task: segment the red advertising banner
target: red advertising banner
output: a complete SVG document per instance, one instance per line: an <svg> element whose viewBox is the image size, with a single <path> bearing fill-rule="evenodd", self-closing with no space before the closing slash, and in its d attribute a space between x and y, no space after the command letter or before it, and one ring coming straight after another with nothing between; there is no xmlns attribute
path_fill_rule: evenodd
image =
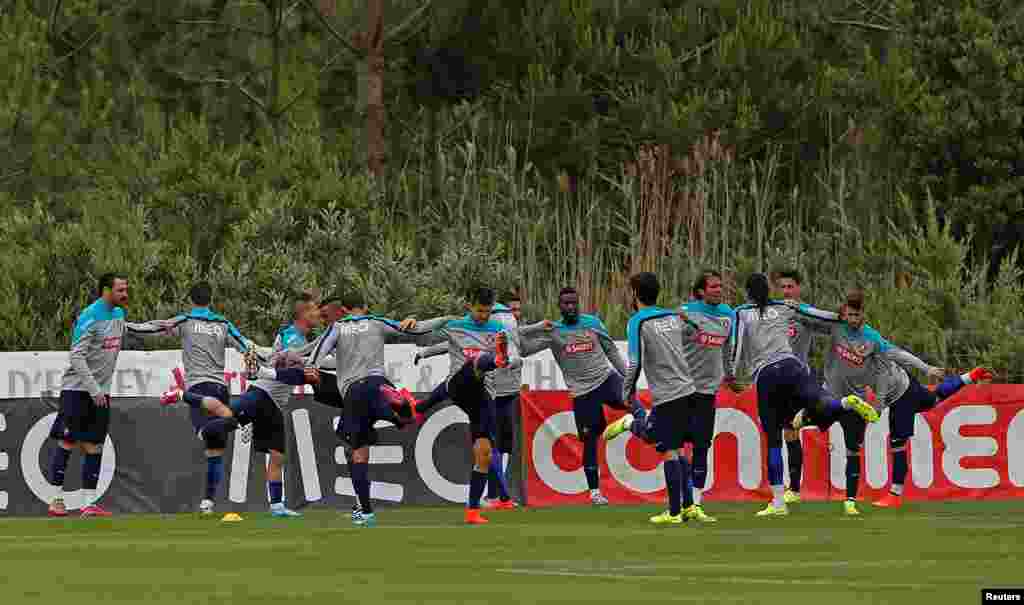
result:
<svg viewBox="0 0 1024 605"><path fill-rule="evenodd" d="M904 496L909 500L980 499L1024 498L1024 385L976 385L967 387L929 412L918 415L909 450L911 467ZM529 391L521 397L529 504L536 507L590 502L582 467L582 443L578 440L568 392L561 391ZM714 438L704 499L726 501L769 500L770 494L765 463L766 440L758 419L755 395L751 389L738 396L724 389L718 396ZM601 490L614 503L663 502L666 493L659 455L652 448L630 434L601 445L599 452ZM804 459L801 495L806 500L844 499L846 454L841 427L835 425L827 433L810 427L801 431ZM863 450L860 497L868 501L885 492L890 485L891 463L888 451L888 411L883 412L881 420L869 426ZM609 422L621 416L622 412L605 409Z"/></svg>

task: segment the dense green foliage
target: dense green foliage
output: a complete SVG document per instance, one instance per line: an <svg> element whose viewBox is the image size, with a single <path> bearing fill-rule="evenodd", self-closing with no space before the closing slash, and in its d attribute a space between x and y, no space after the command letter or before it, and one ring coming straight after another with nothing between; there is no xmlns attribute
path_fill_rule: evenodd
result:
<svg viewBox="0 0 1024 605"><path fill-rule="evenodd" d="M220 306L247 332L264 341L287 316L288 300L297 289L364 288L383 312L428 314L456 309L465 286L478 280L523 289L531 316L553 313L557 288L573 282L620 336L624 325L623 280L635 269L657 270L667 283L666 301L680 299L699 267L713 266L740 280L752 270L795 264L807 275L806 298L829 307L856 281L871 289L870 320L893 340L949 367L988 362L1018 377L1024 340L1013 327L1022 312L1016 237L1024 234L1024 16L1017 2L1001 1L583 0L388 0L384 3L387 172L381 179L368 176L365 157L364 62L352 35L362 29L367 2L320 0L86 2L82 0L16 0L0 12L0 199L4 269L0 274L0 349L62 348L74 310L87 301L94 277L112 268L132 277L132 317L167 316L182 309L190 281L206 275L218 285Z"/></svg>

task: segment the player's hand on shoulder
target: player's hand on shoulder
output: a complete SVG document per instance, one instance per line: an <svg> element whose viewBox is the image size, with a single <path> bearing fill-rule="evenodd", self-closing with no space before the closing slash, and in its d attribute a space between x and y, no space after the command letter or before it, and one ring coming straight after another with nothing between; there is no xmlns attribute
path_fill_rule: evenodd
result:
<svg viewBox="0 0 1024 605"><path fill-rule="evenodd" d="M409 317L400 322L400 329L404 331L408 331L413 329L417 326L417 321L415 318Z"/></svg>
<svg viewBox="0 0 1024 605"><path fill-rule="evenodd" d="M554 323L550 320L546 319L542 321L544 331L549 331L553 330L554 326Z"/></svg>
<svg viewBox="0 0 1024 605"><path fill-rule="evenodd" d="M947 372L944 368L932 367L928 372L928 377L940 379L945 377Z"/></svg>
<svg viewBox="0 0 1024 605"><path fill-rule="evenodd" d="M794 309L798 309L801 305L800 301L792 299L786 299L782 302L787 306Z"/></svg>
<svg viewBox="0 0 1024 605"><path fill-rule="evenodd" d="M110 403L110 395L101 392L93 396L94 403L99 407L109 407Z"/></svg>

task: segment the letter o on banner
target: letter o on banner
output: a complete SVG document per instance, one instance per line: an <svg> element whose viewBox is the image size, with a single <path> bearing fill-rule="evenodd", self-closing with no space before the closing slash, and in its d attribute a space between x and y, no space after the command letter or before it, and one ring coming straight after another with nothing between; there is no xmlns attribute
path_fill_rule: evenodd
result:
<svg viewBox="0 0 1024 605"><path fill-rule="evenodd" d="M568 495L576 495L586 491L586 484L582 467L570 472L563 471L554 461L553 449L558 440L565 435L575 435L577 431L574 418L573 412L565 411L551 416L539 427L534 436L532 451L533 463L539 478L551 489L561 494Z"/></svg>
<svg viewBox="0 0 1024 605"><path fill-rule="evenodd" d="M35 496L48 505L58 493L60 489L50 484L39 465L39 455L47 439L58 412L54 412L45 416L35 423L26 434L21 451L21 464L24 481ZM97 500L105 494L112 482L116 467L116 454L113 442L108 434L103 447L100 473L96 493ZM83 507L82 489L71 492L64 492L65 507L69 510L77 510Z"/></svg>
<svg viewBox="0 0 1024 605"><path fill-rule="evenodd" d="M627 457L627 449L629 441L637 438L632 434L628 434L628 438L621 438L608 442L606 453L607 465L613 477L624 486L636 492L647 494L653 493L665 489L666 485L664 479L663 460L651 471L641 471L632 466Z"/></svg>
<svg viewBox="0 0 1024 605"><path fill-rule="evenodd" d="M451 405L443 408L430 416L420 429L415 443L415 458L417 471L427 487L438 496L452 502L466 502L468 485L451 482L440 474L434 461L433 453L434 443L443 430L454 424L470 422L467 414L458 407Z"/></svg>

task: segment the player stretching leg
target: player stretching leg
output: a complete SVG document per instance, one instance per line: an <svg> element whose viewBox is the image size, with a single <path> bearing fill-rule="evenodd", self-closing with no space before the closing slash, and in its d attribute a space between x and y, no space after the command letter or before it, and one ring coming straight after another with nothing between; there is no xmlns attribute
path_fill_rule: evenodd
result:
<svg viewBox="0 0 1024 605"><path fill-rule="evenodd" d="M567 287L560 290L558 303L562 318L560 322L542 321L520 329L523 352L549 349L560 368L571 394L578 435L583 444L583 467L592 503L597 506L607 505L608 501L599 489L598 442L607 425L603 409L604 404L617 409L628 409L622 399L623 383L626 367L618 348L598 316L579 314L579 297L575 288Z"/></svg>
<svg viewBox="0 0 1024 605"><path fill-rule="evenodd" d="M485 488L492 455L495 424L495 405L485 381L486 374L498 368L519 368L522 364L515 343L497 322L491 319L495 298L494 290L488 288L476 288L470 296L470 312L462 319L447 322L439 332L447 341L450 360L450 372L446 381L448 394L454 403L469 416L474 461L465 516L466 524L483 524L489 521L480 514L480 501ZM422 422L422 415L435 403L424 401L415 406L416 417Z"/></svg>
<svg viewBox="0 0 1024 605"><path fill-rule="evenodd" d="M787 450L787 458L790 481L789 486L784 495L784 499L787 504L799 503L803 463L803 452L799 431L787 426L783 430L783 436ZM774 272L772 277L775 285L784 300L800 301L802 293L802 280L800 272L795 269L788 268ZM806 365L817 380L815 369L811 367L809 358L815 332L798 323L794 323L791 327L790 336L794 354Z"/></svg>
<svg viewBox="0 0 1024 605"><path fill-rule="evenodd" d="M228 433L238 427L230 408L230 393L225 374L225 350L230 345L247 357L248 379L255 379L254 357L251 353L251 345L230 321L211 311L212 287L207 281L194 284L190 292L190 298L194 306L188 313L166 320L149 322L155 328L163 328L163 334L180 338L182 342L182 361L184 375L176 368L173 373L178 387L163 394L161 404L168 405L182 401L190 405L190 417L197 437L203 441L207 465L207 475L205 496L200 503L200 514L214 513L216 495L224 474L223 459Z"/></svg>
<svg viewBox="0 0 1024 605"><path fill-rule="evenodd" d="M808 315L803 306L794 309L781 302L771 300L768 279L764 274L754 274L747 280L746 291L754 304L738 307L731 338L734 345L731 363L727 364L725 383L736 390L735 376L741 361L748 361L756 384L759 417L768 439L767 463L773 495L772 502L757 516L781 516L789 514L784 498L783 470L781 453L782 427L789 426L798 409L812 407L821 413L837 413L840 408L851 408L869 422L878 421L878 414L871 406L855 395L849 395L841 400L831 398L793 352L789 336L791 324L801 315Z"/></svg>
<svg viewBox="0 0 1024 605"><path fill-rule="evenodd" d="M629 278L634 312L628 323L627 332L629 364L624 382L622 400L632 402L633 414L628 414L607 428L603 437L610 439L630 429L653 444L664 460L663 466L668 492L668 510L649 519L654 524L680 524L684 522L683 507L693 506L692 499L685 493L686 479L689 475L688 464L682 450L695 407L696 386L689 367L684 349L686 319L679 312L656 306L661 286L653 273L640 273ZM652 408L648 416L634 398L636 386L641 370L646 374L652 400Z"/></svg>
<svg viewBox="0 0 1024 605"><path fill-rule="evenodd" d="M96 492L102 460L102 448L109 431L111 397L109 393L125 331L144 335L150 331L163 329L125 322L124 306L128 300L128 280L120 275L111 273L102 276L98 283L99 298L81 312L74 325L68 368L63 375L60 397L60 410L49 435L59 443L50 460L49 480L58 493L50 503L48 515L62 518L68 515L62 494L66 469L72 450L79 449L85 457L82 466L82 488L85 498L81 512L82 518L112 515L96 503Z"/></svg>
<svg viewBox="0 0 1024 605"><path fill-rule="evenodd" d="M394 386L385 376L384 348L387 344L410 343L422 343L435 336L434 331L450 319L446 317L423 322L418 325L415 319L409 318L400 323L386 318L370 315L367 303L359 293L346 294L343 306L350 310L350 314L333 324L313 353L310 364L316 367L325 356L335 356L339 391L344 395L343 420L338 427L338 435L351 451L350 465L351 477L359 503L359 510L353 512L353 521L357 526L372 527L377 524L370 495L370 484L368 468L369 448L379 441L374 425L379 419L401 426L414 423L410 402L403 400ZM396 412L396 408L402 409L404 417Z"/></svg>

